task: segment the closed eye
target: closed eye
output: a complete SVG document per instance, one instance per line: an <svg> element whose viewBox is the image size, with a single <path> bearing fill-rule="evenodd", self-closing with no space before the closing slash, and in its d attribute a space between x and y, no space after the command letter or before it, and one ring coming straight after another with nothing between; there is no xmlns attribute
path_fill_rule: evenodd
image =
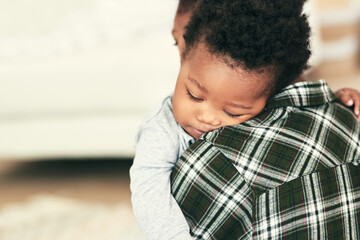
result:
<svg viewBox="0 0 360 240"><path fill-rule="evenodd" d="M198 102L202 102L204 100L196 97L187 89L187 93L191 100Z"/></svg>
<svg viewBox="0 0 360 240"><path fill-rule="evenodd" d="M243 116L243 114L232 114L225 110L223 111L229 116L233 118L235 118Z"/></svg>

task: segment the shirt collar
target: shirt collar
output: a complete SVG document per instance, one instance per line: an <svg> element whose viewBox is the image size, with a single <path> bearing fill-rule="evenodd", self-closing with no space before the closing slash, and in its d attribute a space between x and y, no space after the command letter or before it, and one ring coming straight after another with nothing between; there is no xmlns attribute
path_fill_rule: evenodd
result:
<svg viewBox="0 0 360 240"><path fill-rule="evenodd" d="M312 82L307 81L305 82L299 82L288 86L282 90L271 99L268 102L265 108L267 109L271 108L292 106L297 107L305 107L321 105L334 101L336 97L327 84L323 79L318 81Z"/></svg>

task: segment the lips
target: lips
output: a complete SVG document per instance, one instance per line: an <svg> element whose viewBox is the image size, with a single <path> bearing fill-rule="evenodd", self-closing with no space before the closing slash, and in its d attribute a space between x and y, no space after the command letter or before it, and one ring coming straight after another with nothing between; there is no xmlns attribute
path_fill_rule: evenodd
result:
<svg viewBox="0 0 360 240"><path fill-rule="evenodd" d="M206 132L195 128L191 128L193 129L196 134L197 132L197 135L201 136L201 135L205 133Z"/></svg>
<svg viewBox="0 0 360 240"><path fill-rule="evenodd" d="M188 126L186 129L186 133L187 131L190 135L196 139L197 139L202 135L210 131L215 130L213 129L208 129L205 131L195 128L191 126Z"/></svg>
<svg viewBox="0 0 360 240"><path fill-rule="evenodd" d="M188 129L188 133L194 137L196 139L197 139L206 132L201 130L200 130L196 128L192 127L189 126Z"/></svg>

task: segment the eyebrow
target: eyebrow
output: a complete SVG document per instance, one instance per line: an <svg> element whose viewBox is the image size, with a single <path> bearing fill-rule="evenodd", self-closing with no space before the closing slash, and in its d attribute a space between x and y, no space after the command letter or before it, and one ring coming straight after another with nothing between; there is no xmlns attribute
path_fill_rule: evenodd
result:
<svg viewBox="0 0 360 240"><path fill-rule="evenodd" d="M189 75L188 78L188 79L200 89L205 92L207 92L206 88L204 87L197 81L195 79L190 77Z"/></svg>

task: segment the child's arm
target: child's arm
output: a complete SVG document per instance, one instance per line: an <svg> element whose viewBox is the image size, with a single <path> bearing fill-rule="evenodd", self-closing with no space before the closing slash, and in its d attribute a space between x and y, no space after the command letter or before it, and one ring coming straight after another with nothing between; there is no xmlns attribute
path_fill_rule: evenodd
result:
<svg viewBox="0 0 360 240"><path fill-rule="evenodd" d="M179 240L192 239L189 232L189 228L182 212L177 203L171 194L170 183L170 175L177 158L177 154L172 154L164 150L170 148L171 144L164 134L160 139L159 135L155 136L151 129L145 129L142 134L137 145L136 157L130 171L131 180L132 202L133 207L136 218L140 226L143 230L147 238L151 240L161 240L177 239ZM160 141L165 144L160 144Z"/></svg>
<svg viewBox="0 0 360 240"><path fill-rule="evenodd" d="M360 94L357 90L349 88L344 88L335 92L335 93L341 102L345 105L349 107L352 107L353 105L353 110L359 121L360 119Z"/></svg>
<svg viewBox="0 0 360 240"><path fill-rule="evenodd" d="M188 240L192 239L187 222L180 208L171 193L170 184L170 174L178 158L178 154L179 142L175 133L165 123L154 121L142 125L140 132L139 132L135 159L130 171L133 210L140 226L145 233L147 239L154 240L167 240L171 239L182 240Z"/></svg>

